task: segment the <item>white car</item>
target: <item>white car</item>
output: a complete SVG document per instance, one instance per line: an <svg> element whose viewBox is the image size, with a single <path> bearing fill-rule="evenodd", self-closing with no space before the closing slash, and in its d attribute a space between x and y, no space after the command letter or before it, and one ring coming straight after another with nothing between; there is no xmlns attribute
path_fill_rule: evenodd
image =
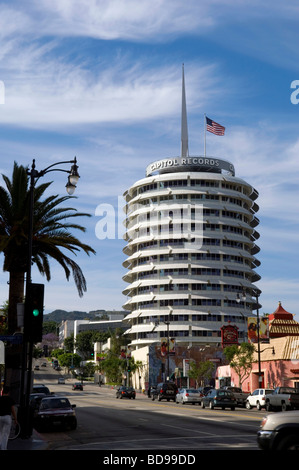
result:
<svg viewBox="0 0 299 470"><path fill-rule="evenodd" d="M65 378L64 377L60 377L59 379L58 377L58 384L65 384Z"/></svg>
<svg viewBox="0 0 299 470"><path fill-rule="evenodd" d="M265 403L266 395L269 394L273 393L273 389L258 388L260 389L253 390L255 391L247 397L245 405L247 409L252 409L250 408L255 407L259 410L260 410L265 407Z"/></svg>

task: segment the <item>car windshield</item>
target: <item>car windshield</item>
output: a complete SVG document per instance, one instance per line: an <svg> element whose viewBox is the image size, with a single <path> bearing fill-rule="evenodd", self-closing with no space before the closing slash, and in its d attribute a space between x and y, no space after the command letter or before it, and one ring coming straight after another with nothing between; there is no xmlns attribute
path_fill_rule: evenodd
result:
<svg viewBox="0 0 299 470"><path fill-rule="evenodd" d="M165 387L165 389L169 389L176 390L176 385L174 384L167 384L163 387Z"/></svg>
<svg viewBox="0 0 299 470"><path fill-rule="evenodd" d="M187 388L186 393L192 394L193 393L197 393L195 394L199 393L198 390L192 389L188 389Z"/></svg>
<svg viewBox="0 0 299 470"><path fill-rule="evenodd" d="M218 396L222 396L231 397L232 395L233 394L229 391L223 390L219 390L217 393Z"/></svg>
<svg viewBox="0 0 299 470"><path fill-rule="evenodd" d="M50 393L48 388L45 386L34 386L33 388L33 392L36 393L46 393L44 394Z"/></svg>
<svg viewBox="0 0 299 470"><path fill-rule="evenodd" d="M57 398L53 399L44 399L42 400L40 408L41 410L57 408L69 408L70 406L69 400L65 398Z"/></svg>

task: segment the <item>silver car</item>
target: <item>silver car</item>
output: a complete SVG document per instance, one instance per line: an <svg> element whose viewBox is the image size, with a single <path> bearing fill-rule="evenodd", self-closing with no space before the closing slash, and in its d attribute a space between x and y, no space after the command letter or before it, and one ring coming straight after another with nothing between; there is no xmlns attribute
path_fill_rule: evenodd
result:
<svg viewBox="0 0 299 470"><path fill-rule="evenodd" d="M257 435L257 439L259 447L264 450L276 451L295 450L299 450L299 410L282 412L275 413L271 413L264 417L262 421Z"/></svg>
<svg viewBox="0 0 299 470"><path fill-rule="evenodd" d="M200 404L202 395L200 391L196 389L193 389L187 388L185 389L180 389L177 394L176 397L176 403L187 404L185 403L190 403L194 404L196 403Z"/></svg>

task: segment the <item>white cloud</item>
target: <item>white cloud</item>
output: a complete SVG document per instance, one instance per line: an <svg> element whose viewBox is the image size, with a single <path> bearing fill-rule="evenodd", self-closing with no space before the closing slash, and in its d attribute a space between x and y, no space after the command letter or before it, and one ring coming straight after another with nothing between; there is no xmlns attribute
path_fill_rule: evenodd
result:
<svg viewBox="0 0 299 470"><path fill-rule="evenodd" d="M38 129L53 129L60 130L64 127L102 123L124 123L137 122L178 115L180 110L181 70L175 65L154 65L149 61L136 61L133 57L117 55L113 58L101 60L95 67L91 59L76 63L70 62L68 57L60 56L55 40L41 45L33 42L30 46L11 43L10 49L2 59L2 70L5 86L5 105L0 110L0 120L3 124ZM215 72L216 65L197 62L188 66L188 94L191 103L199 106L213 95L223 93L225 86L218 83Z"/></svg>

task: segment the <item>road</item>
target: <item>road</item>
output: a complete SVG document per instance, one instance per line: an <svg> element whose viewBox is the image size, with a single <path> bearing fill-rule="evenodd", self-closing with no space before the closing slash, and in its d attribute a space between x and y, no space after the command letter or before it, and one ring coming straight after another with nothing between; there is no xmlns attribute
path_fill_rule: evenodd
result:
<svg viewBox="0 0 299 470"><path fill-rule="evenodd" d="M72 390L73 379L68 379L65 384L58 384L58 377L63 376L62 372L54 371L49 363L47 367L35 372L34 384L43 383L49 387L51 391L57 394L67 396L72 404L76 404L76 412L79 425L75 431L64 431L56 430L42 435L49 443L49 449L56 450L119 450L134 451L141 450L170 451L227 450L258 450L256 436L264 411L248 410L239 407L234 411L229 410L203 409L197 405L184 405L163 401L159 402L151 400L141 393L137 393L136 400L124 399L120 400L115 398L115 390L108 387L99 387L92 383L85 383L83 392Z"/></svg>

